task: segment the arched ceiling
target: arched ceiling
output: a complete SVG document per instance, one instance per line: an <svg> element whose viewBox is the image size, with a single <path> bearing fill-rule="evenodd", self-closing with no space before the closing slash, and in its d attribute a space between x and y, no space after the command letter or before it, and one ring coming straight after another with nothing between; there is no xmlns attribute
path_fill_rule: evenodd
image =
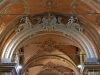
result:
<svg viewBox="0 0 100 75"><path fill-rule="evenodd" d="M81 63L79 62L79 58L78 54L80 54L81 50L79 49L82 49L81 45L76 42L78 41L72 40L71 39L56 35L49 34L48 36L48 34L46 35L40 36L35 38L28 41L27 44L23 47L25 55L25 60L24 58L25 62L29 60L29 58L33 56L34 54L38 54L39 52L44 51L55 54L58 52L55 52L55 50L60 51L64 53L66 54L64 55L67 55L77 64ZM62 53L57 53L60 54ZM63 40L60 40L61 39Z"/></svg>
<svg viewBox="0 0 100 75"><path fill-rule="evenodd" d="M32 17L31 16L37 17L37 15L40 16L49 13L56 15L56 19L59 15L61 16L62 14L63 18L63 23L67 23L71 15L77 17L79 22L77 23L79 24L84 28L84 32L82 33L90 41L94 48L94 49L97 53L98 57L100 56L100 51L99 53L100 47L100 42L98 41L100 38L99 33L100 35L100 13L99 15L100 9L100 1L98 0L0 0L0 44L0 56L2 55L3 51L9 42L17 33L16 34L16 29L20 26L22 17L27 15L31 20L33 24L34 23L38 21L32 19L35 19ZM58 34L63 35L63 32L57 31L55 30L50 32L50 31L43 30L45 31L40 31L35 34L45 34L46 32L46 35L44 35L38 36L33 38L32 35L29 37L27 37L20 42L15 49L14 53L21 53L18 51L22 50L22 53L24 50L24 62L22 61L24 64L25 68L23 71L29 70L31 74L28 75L32 75L33 72L31 71L36 71L37 69L41 69L41 64L43 68L44 65L47 65L51 68L50 69L46 69L36 74L39 75L50 75L52 74L59 75L63 74L61 73L67 71L74 72L78 69L77 68L76 66L81 63L80 57L79 54L81 53L85 53L83 46L74 38L70 36L69 38L65 38L67 37L56 35ZM57 59L52 59L48 56L46 59L40 60L44 55L45 54L51 54L51 56L59 54L59 53L63 55L59 55L59 58L57 57L53 57ZM51 70L52 64L50 63L49 65L46 63L52 62L53 64L57 64L59 61L61 65L62 64L62 66L60 65L56 66L57 69L52 69ZM40 62L34 64L33 61L34 58L40 55L39 59L35 60L38 61ZM66 65L68 67L64 67L65 61L62 59L61 58L66 58L68 62ZM73 68L76 68L76 70L71 68L68 68L69 62L71 62ZM30 54L37 54L37 56L34 55L34 56ZM70 54L74 54L75 55L70 55ZM67 18L65 17L63 16L67 16ZM68 36L67 34L64 36ZM60 61L56 60L60 59ZM32 38L30 39L27 38L31 38L30 37ZM29 40L27 41L26 41L27 39ZM62 60L64 61L62 62L61 59ZM54 34L49 34L52 33ZM65 55L67 56L62 56ZM57 72L60 71L62 72ZM31 64L31 68L30 66ZM34 66L35 64L35 68ZM63 72L62 70L63 68ZM53 73L50 73L51 72Z"/></svg>
<svg viewBox="0 0 100 75"><path fill-rule="evenodd" d="M1 0L0 9L0 36L2 42L3 40L3 39L6 34L6 32L8 32L10 27L10 31L12 27L13 26L13 28L15 23L16 25L16 23L20 17L26 14L32 14L34 15L46 12L56 12L65 14L69 14L76 15L80 20L82 24L83 22L83 24L86 29L86 30L89 34L94 40L95 42L95 39L99 39L100 37L98 37L100 31L99 26L100 22L99 24L99 14L95 14L98 13L99 13L100 10L99 5L99 1L97 0L93 1L95 0L87 0L89 1L81 0L62 0L64 1L60 0L35 0L37 1L31 0L3 0L3 1ZM100 45L100 43L94 42L98 45ZM13 25L11 25L12 23ZM99 47L98 48L99 50Z"/></svg>

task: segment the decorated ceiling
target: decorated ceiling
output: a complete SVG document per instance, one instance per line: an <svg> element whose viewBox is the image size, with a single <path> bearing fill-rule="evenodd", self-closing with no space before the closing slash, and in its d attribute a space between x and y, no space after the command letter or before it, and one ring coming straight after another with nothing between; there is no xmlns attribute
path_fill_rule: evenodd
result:
<svg viewBox="0 0 100 75"><path fill-rule="evenodd" d="M62 75L68 73L71 75L74 73L78 75L80 74L80 70L78 69L77 65L82 63L83 61L87 61L88 58L99 58L100 56L100 42L98 41L100 38L100 21L100 1L98 0L0 0L0 54L1 58L9 58L13 60L11 61L15 61L16 55L18 55L20 59L20 64L24 66L23 71L22 69L21 75L33 75L33 73L39 75L56 75Z"/></svg>
<svg viewBox="0 0 100 75"><path fill-rule="evenodd" d="M95 0L85 0L87 1L83 0L62 0L64 1L60 0L35 0L37 1L33 0L1 0L0 7L0 15L1 13L0 18L1 19L0 22L1 20L0 24L1 28L2 28L8 25L14 20L19 17L23 15L20 14L36 14L46 12L58 12L68 14L79 14L77 15L83 18L88 22L96 27L96 29L98 29L97 27L99 23L99 14L95 14L100 12L99 3L99 1Z"/></svg>

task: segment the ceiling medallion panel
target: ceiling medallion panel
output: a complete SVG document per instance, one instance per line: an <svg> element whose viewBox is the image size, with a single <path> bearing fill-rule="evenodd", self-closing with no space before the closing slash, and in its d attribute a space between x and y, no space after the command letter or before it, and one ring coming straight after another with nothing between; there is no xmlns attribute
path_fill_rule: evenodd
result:
<svg viewBox="0 0 100 75"><path fill-rule="evenodd" d="M43 42L37 42L31 43L37 45L37 47L41 48L40 51L43 50L51 53L53 51L57 49L58 50L59 50L61 49L57 46L61 46L66 44L64 43L60 43L59 41L59 43L52 39L53 38L49 38Z"/></svg>
<svg viewBox="0 0 100 75"><path fill-rule="evenodd" d="M49 7L49 8L57 6L57 1L55 0L45 0L40 4L45 7Z"/></svg>
<svg viewBox="0 0 100 75"><path fill-rule="evenodd" d="M56 43L57 42L52 39L51 38L47 39L44 43L43 41L43 45L42 43L40 47L44 50L48 52L51 52L55 50Z"/></svg>

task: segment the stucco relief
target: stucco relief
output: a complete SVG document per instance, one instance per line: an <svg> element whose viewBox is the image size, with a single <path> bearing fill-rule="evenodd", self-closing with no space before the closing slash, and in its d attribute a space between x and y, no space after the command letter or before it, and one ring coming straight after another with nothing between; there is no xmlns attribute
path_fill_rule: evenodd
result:
<svg viewBox="0 0 100 75"><path fill-rule="evenodd" d="M21 18L21 22L23 22L23 24L20 24L17 30L15 31L20 32L24 30L28 28L26 27L33 27L39 25L45 29L49 31L52 30L53 30L57 27L56 26L62 25L69 29L69 28L76 31L80 32L84 32L82 31L84 30L82 26L78 24L78 18L73 16L70 17L67 24L65 24L62 22L63 18L62 17L58 17L54 15L52 15L49 13L48 15L36 18L37 22L36 24L32 24L32 20L27 16L25 16ZM67 20L66 19L66 21L67 21Z"/></svg>

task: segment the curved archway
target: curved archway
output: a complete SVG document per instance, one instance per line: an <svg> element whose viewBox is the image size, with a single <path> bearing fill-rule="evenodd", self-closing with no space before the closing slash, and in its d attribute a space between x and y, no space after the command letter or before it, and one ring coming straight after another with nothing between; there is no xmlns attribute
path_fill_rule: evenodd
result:
<svg viewBox="0 0 100 75"><path fill-rule="evenodd" d="M46 55L48 56L44 55L46 56L41 56L37 58L26 64L25 65L21 73L21 75L25 72L25 70L29 69L28 68L36 66L40 64L42 66L43 64L43 66L47 66L51 67L49 66L53 67L50 65L48 65L48 63L54 63L56 67L57 65L61 66L68 67L68 68L73 70L77 75L79 75L78 68L76 68L76 66L71 63L71 62L66 59L62 57L56 56L50 56ZM46 61L45 62L45 60L46 60ZM63 60L65 61L62 61ZM52 61L53 62L51 62L51 61ZM41 62L42 63L40 63L40 62ZM59 62L60 62L60 63L59 64Z"/></svg>
<svg viewBox="0 0 100 75"><path fill-rule="evenodd" d="M63 33L71 36L77 40L83 47L85 51L87 58L95 58L93 57L97 58L98 58L98 57L93 46L87 37L82 33L77 31L78 30L73 30L65 27L63 24L58 24L60 25L54 25L56 31L57 30L63 32ZM22 31L16 34L8 43L5 48L3 53L2 58L11 58L14 51L18 44L24 39L29 36L31 36L35 34L37 32L45 30L44 29L44 28L40 26L42 25L37 25L36 27L29 27ZM73 24L74 26L74 23Z"/></svg>

